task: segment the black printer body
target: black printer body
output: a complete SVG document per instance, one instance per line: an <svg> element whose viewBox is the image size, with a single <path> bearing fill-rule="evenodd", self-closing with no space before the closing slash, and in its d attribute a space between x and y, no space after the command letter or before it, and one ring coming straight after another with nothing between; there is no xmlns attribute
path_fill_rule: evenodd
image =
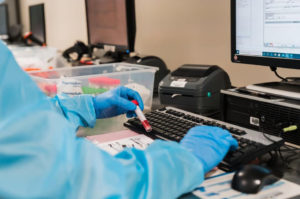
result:
<svg viewBox="0 0 300 199"><path fill-rule="evenodd" d="M175 107L192 112L197 113L203 114L208 116L217 112L220 112L220 90L230 88L231 86L230 80L228 74L218 66L202 65L183 65L173 72L169 74L160 82L159 87L159 95L160 103L167 106L171 106Z"/></svg>

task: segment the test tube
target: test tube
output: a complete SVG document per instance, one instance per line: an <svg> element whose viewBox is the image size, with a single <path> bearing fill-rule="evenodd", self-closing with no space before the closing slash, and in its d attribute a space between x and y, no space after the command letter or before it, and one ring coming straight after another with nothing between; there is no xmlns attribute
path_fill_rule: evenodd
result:
<svg viewBox="0 0 300 199"><path fill-rule="evenodd" d="M136 100L132 100L132 101L137 107L135 111L135 112L137 116L141 122L143 126L146 131L146 132L150 132L152 131L152 127L150 125L148 121L141 110L139 106L139 104Z"/></svg>

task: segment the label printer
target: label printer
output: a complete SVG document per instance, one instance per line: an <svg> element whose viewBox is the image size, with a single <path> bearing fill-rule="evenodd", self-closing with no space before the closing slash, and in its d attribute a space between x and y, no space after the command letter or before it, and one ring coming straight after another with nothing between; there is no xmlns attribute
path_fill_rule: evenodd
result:
<svg viewBox="0 0 300 199"><path fill-rule="evenodd" d="M230 80L228 74L224 70L219 67L215 65L183 65L173 72L168 74L159 84L159 95L160 103L163 105L176 107L185 110L196 113L199 113L208 116L215 113L220 112L220 89L227 89L231 87Z"/></svg>

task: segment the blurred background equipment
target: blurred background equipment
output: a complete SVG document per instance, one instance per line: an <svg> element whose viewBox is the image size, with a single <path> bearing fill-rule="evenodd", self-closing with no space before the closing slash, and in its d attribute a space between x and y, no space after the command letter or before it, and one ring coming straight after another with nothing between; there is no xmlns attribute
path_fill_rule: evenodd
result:
<svg viewBox="0 0 300 199"><path fill-rule="evenodd" d="M80 61L82 57L86 54L90 54L90 50L88 46L86 46L83 42L79 41L77 41L74 45L67 49L63 52L63 56L68 62L79 61Z"/></svg>
<svg viewBox="0 0 300 199"><path fill-rule="evenodd" d="M105 57L109 59L110 58L107 62L118 61L123 61L127 56L128 58L130 52L134 52L134 48L136 31L135 8L134 0L86 0L86 10L87 22L88 36L89 46L90 44L93 52L94 48L104 49L105 53L104 57L102 62L106 62Z"/></svg>
<svg viewBox="0 0 300 199"><path fill-rule="evenodd" d="M31 40L39 45L45 45L46 43L46 36L45 19L44 8L44 4L39 4L37 5L33 5L29 7L30 23L30 29L31 35L30 33Z"/></svg>
<svg viewBox="0 0 300 199"><path fill-rule="evenodd" d="M36 44L40 46L45 46L47 45L40 40L34 35L33 34L32 32L27 32L29 33L25 33L25 35L23 37L23 41L24 41L26 45L30 46Z"/></svg>
<svg viewBox="0 0 300 199"><path fill-rule="evenodd" d="M155 95L156 94L158 93L158 89L159 83L166 75L170 73L170 71L164 61L160 58L156 56L145 56L143 57L135 56L126 60L125 62L130 63L143 65L157 67L158 71L155 74L154 87L153 91Z"/></svg>
<svg viewBox="0 0 300 199"><path fill-rule="evenodd" d="M21 38L21 28L20 15L19 0L4 0L0 5L0 39L3 39L12 42L16 40L20 40ZM19 26L18 30L17 32L15 27ZM18 35L18 38L16 38L16 35Z"/></svg>
<svg viewBox="0 0 300 199"><path fill-rule="evenodd" d="M6 40L7 38L8 40L9 34L9 28L8 13L8 9L7 4L0 4L0 39Z"/></svg>

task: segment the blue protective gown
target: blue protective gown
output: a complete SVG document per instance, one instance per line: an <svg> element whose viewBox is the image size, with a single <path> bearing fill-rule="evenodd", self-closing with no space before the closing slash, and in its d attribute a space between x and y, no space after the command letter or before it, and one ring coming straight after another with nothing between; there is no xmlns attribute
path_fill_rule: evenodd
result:
<svg viewBox="0 0 300 199"><path fill-rule="evenodd" d="M195 156L175 142L156 141L144 151L133 149L127 149L113 157L85 139L76 137L76 131L79 126L92 127L95 123L95 113L91 96L83 96L71 98L49 98L43 94L27 74L22 71L5 45L0 40L0 198L80 198L84 199L103 198L175 198L186 192L190 191L202 182L204 177L202 165Z"/></svg>

